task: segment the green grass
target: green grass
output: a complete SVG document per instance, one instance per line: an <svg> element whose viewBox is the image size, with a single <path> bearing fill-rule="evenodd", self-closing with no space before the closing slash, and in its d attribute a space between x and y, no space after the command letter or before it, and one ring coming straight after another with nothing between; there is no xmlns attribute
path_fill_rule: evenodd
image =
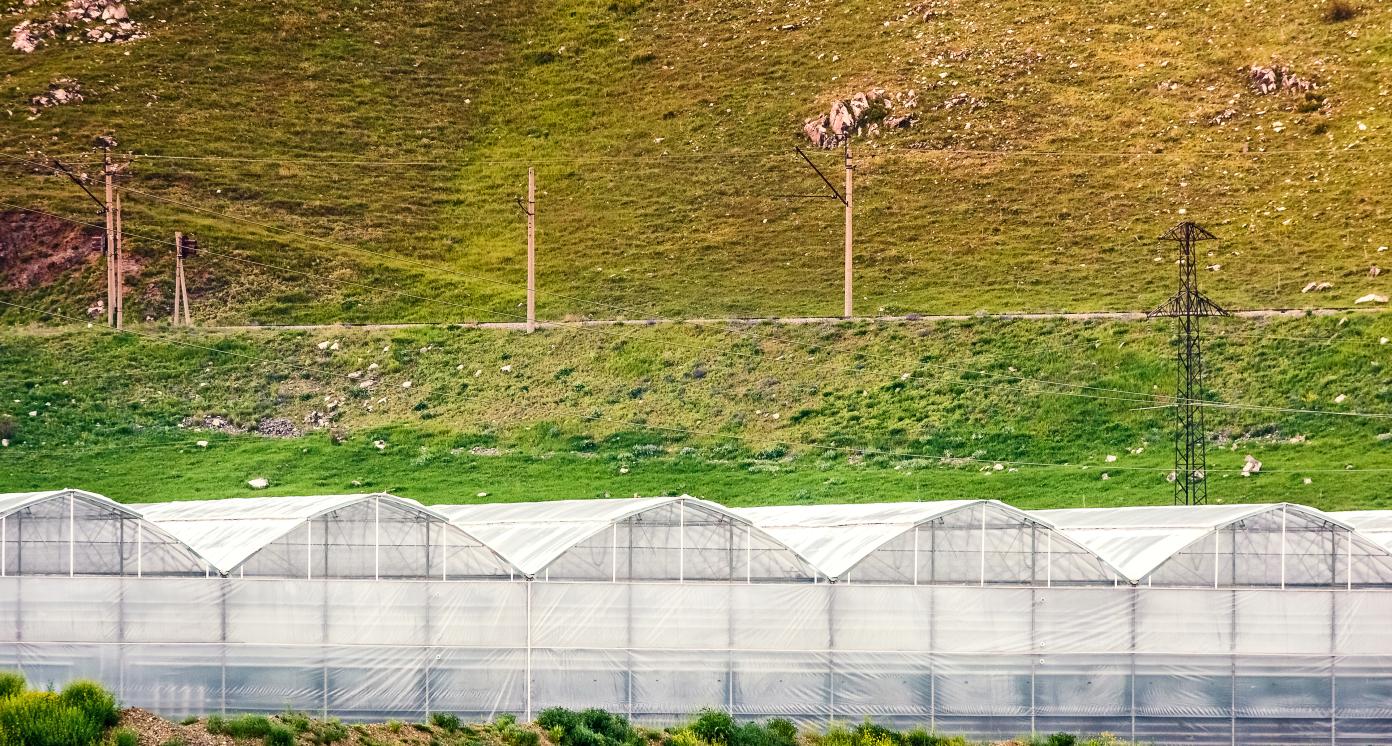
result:
<svg viewBox="0 0 1392 746"><path fill-rule="evenodd" d="M30 56L4 50L7 154L58 154L89 161L91 136L112 130L122 150L169 155L306 158L307 162L141 160L133 167L125 205L130 249L141 265L127 309L129 319L167 316L171 295L169 240L174 230L198 232L207 251L189 267L196 314L205 321L286 322L511 319L521 311L523 226L512 200L524 189L527 164L539 167L540 314L545 317L788 315L839 313L841 216L836 202L781 199L780 194L817 192L821 184L793 153L801 120L870 85L919 92L919 125L857 145L857 309L860 313L1136 309L1155 305L1171 291L1170 255L1152 239L1187 212L1223 238L1204 260L1223 267L1202 277L1216 299L1231 306L1347 305L1366 292L1390 293L1392 273L1368 277L1369 266L1388 258L1387 138L1388 8L1370 3L1349 21L1325 22L1320 4L1275 9L1257 26L1240 0L1161 7L1132 0L1094 4L945 1L919 11L887 0L762 5L728 1L435 2L311 0L218 4L144 0L129 7L152 37L127 45L48 45ZM90 205L70 183L7 165L0 200L93 218ZM91 266L50 286L13 292L13 302L77 315L99 296L100 269ZM1253 95L1238 68L1277 61L1319 81L1318 98ZM27 99L60 75L82 80L90 99L25 117ZM330 246L216 215L222 212L342 244ZM424 161L434 165L356 166L323 162L340 159ZM988 103L974 112L940 105L958 92ZM1314 297L1298 291L1313 279L1334 282L1334 290ZM58 0L45 0L11 18L46 13ZM9 308L0 318L24 322L37 314ZM815 155L835 175L836 157ZM1228 124L1209 122L1231 108Z"/></svg>
<svg viewBox="0 0 1392 746"><path fill-rule="evenodd" d="M0 355L8 364L0 383L0 422L13 442L0 453L0 490L80 486L130 501L385 490L431 503L690 493L734 505L991 497L1027 507L1168 503L1169 412L1144 393L1169 394L1173 378L1168 326L1141 323L978 320L967 322L758 327L740 332L694 325L658 325L609 330L544 330L532 335L463 329L205 334L161 333L158 340L91 329L0 335ZM1209 411L1211 498L1228 502L1289 500L1324 508L1385 507L1387 469L1392 469L1392 420L1217 408ZM1392 412L1386 369L1392 321L1382 315L1264 321L1214 321L1207 346L1210 398L1269 407L1354 412ZM179 428L184 417L224 416L245 429L270 416L301 423L312 410L338 412L330 426L287 440ZM1237 474L1247 453L1265 462L1262 474L1246 479ZM1093 387L1081 389L1016 381L1012 376ZM268 477L271 488L254 493L245 480ZM365 390L355 372L379 381Z"/></svg>

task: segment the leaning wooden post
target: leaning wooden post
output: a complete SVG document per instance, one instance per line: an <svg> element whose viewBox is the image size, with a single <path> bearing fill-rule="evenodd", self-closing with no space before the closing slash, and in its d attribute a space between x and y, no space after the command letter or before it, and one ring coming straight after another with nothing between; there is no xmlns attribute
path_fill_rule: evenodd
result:
<svg viewBox="0 0 1392 746"><path fill-rule="evenodd" d="M172 325L178 326L180 322L180 311L182 276L182 264L183 260L182 251L183 233L176 230L174 245L175 264L173 298Z"/></svg>

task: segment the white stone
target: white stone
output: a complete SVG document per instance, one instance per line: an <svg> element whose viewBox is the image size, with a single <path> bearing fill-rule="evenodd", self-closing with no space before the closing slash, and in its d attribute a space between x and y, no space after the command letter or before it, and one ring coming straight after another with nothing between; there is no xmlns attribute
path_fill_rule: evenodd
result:
<svg viewBox="0 0 1392 746"><path fill-rule="evenodd" d="M1312 479L1308 477L1304 477L1302 481L1303 485L1308 485L1312 484Z"/></svg>
<svg viewBox="0 0 1392 746"><path fill-rule="evenodd" d="M329 348L331 342L326 340L321 342L316 345L319 350L325 350Z"/></svg>
<svg viewBox="0 0 1392 746"><path fill-rule="evenodd" d="M513 369L511 364L507 364L500 368L501 372L510 373Z"/></svg>
<svg viewBox="0 0 1392 746"><path fill-rule="evenodd" d="M1344 394L1340 394L1335 397L1333 401L1337 404L1338 403L1343 403L1348 397Z"/></svg>
<svg viewBox="0 0 1392 746"><path fill-rule="evenodd" d="M620 467L619 472L621 474L625 474L629 473L629 468L625 466L624 467Z"/></svg>
<svg viewBox="0 0 1392 746"><path fill-rule="evenodd" d="M37 410L33 410L28 412L28 416L32 417L36 417L37 415Z"/></svg>
<svg viewBox="0 0 1392 746"><path fill-rule="evenodd" d="M992 467L992 471L1002 471L1006 467L1001 463L995 463Z"/></svg>
<svg viewBox="0 0 1392 746"><path fill-rule="evenodd" d="M1244 459L1244 464L1240 474L1244 477L1248 477L1252 474L1260 472L1262 467L1262 463L1251 455L1247 454Z"/></svg>
<svg viewBox="0 0 1392 746"><path fill-rule="evenodd" d="M1370 293L1355 299L1354 304L1373 303L1388 303L1388 298L1387 296L1375 293Z"/></svg>
<svg viewBox="0 0 1392 746"><path fill-rule="evenodd" d="M0 447L9 447L10 441L7 439L0 439Z"/></svg>
<svg viewBox="0 0 1392 746"><path fill-rule="evenodd" d="M1117 456L1111 454L1107 454L1104 460L1108 463L1112 463L1117 461Z"/></svg>
<svg viewBox="0 0 1392 746"><path fill-rule="evenodd" d="M200 440L196 442L197 446L201 448L206 448L209 446L209 442L206 440Z"/></svg>
<svg viewBox="0 0 1392 746"><path fill-rule="evenodd" d="M329 347L330 350L336 351L340 349L340 342L334 341Z"/></svg>
<svg viewBox="0 0 1392 746"><path fill-rule="evenodd" d="M480 498L489 496L489 493L485 491L481 491L477 493L477 497L481 497Z"/></svg>
<svg viewBox="0 0 1392 746"><path fill-rule="evenodd" d="M253 489L266 489L269 485L269 480L263 477L258 477L247 481L247 484Z"/></svg>
<svg viewBox="0 0 1392 746"><path fill-rule="evenodd" d="M1109 474L1105 472L1101 474L1101 480L1106 481L1110 479Z"/></svg>
<svg viewBox="0 0 1392 746"><path fill-rule="evenodd" d="M379 364L375 363L371 363L368 367L368 370L375 370L380 368Z"/></svg>
<svg viewBox="0 0 1392 746"><path fill-rule="evenodd" d="M384 441L379 439L374 441L373 445L377 450L382 451L387 447L387 443Z"/></svg>
<svg viewBox="0 0 1392 746"><path fill-rule="evenodd" d="M411 388L412 386L412 382L410 381L406 381L402 383L402 388L407 389Z"/></svg>

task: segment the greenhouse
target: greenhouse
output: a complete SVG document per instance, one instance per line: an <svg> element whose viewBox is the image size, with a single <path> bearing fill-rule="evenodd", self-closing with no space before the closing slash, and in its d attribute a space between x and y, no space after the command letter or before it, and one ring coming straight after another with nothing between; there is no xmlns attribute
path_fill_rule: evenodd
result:
<svg viewBox="0 0 1392 746"><path fill-rule="evenodd" d="M96 494L74 489L56 491L0 494L0 576L51 575L205 575L211 567L197 552L127 507Z"/></svg>
<svg viewBox="0 0 1392 746"><path fill-rule="evenodd" d="M754 526L746 519L716 503L682 496L676 497L601 499L498 504L434 506L454 524L511 561L527 576L542 580L668 580L675 581L814 582L817 570L786 545Z"/></svg>
<svg viewBox="0 0 1392 746"><path fill-rule="evenodd" d="M951 501L788 506L741 509L733 511L807 557L825 576L839 582L930 584L977 584L1042 585L1117 584L1123 577L1094 553L1061 535L1045 521L994 500Z"/></svg>
<svg viewBox="0 0 1392 746"><path fill-rule="evenodd" d="M1335 516L1294 504L1258 505L1143 506L1139 507L1035 511L1031 513L1116 566L1130 582L1151 586L1232 587L1355 587L1392 585L1392 554L1385 548Z"/></svg>
<svg viewBox="0 0 1392 746"><path fill-rule="evenodd" d="M384 493L375 494L191 500L130 506L147 520L182 541L208 559L219 573L246 577L315 578L511 578L517 570L472 536L454 526L443 516L415 502Z"/></svg>
<svg viewBox="0 0 1392 746"><path fill-rule="evenodd" d="M109 684L123 703L172 716L301 710L348 720L420 720L439 710L482 719L509 712L530 719L546 707L604 708L646 724L671 724L709 706L743 719L785 717L810 727L865 721L997 740L1064 730L1156 743L1392 743L1392 581L1383 515L1333 515L1293 504L1023 512L994 500L735 509L688 497L429 507L387 494L245 499L124 507L93 494L68 490L1 497L7 577L0 577L0 665L55 687L80 677ZM151 565L151 547L186 563Z"/></svg>

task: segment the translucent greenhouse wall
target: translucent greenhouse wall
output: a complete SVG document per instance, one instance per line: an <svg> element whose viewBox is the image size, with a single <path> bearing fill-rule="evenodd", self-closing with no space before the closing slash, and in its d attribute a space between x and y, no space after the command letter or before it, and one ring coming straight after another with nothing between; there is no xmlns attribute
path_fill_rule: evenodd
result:
<svg viewBox="0 0 1392 746"><path fill-rule="evenodd" d="M1020 512L998 504L980 502L929 520L874 549L840 579L846 582L929 584L992 584L1029 585L1118 584L1120 576L1092 553L1040 523L1025 519Z"/></svg>
<svg viewBox="0 0 1392 746"><path fill-rule="evenodd" d="M205 576L210 570L209 565L187 547L145 521L96 496L89 497L79 491L60 491L24 504L0 517L0 576L25 575L64 575Z"/></svg>
<svg viewBox="0 0 1392 746"><path fill-rule="evenodd" d="M764 532L730 516L703 507L695 501L679 500L654 507L627 517L573 545L536 576L542 580L577 580L610 581L641 580L766 582L773 581L814 582L818 573L789 549L767 536Z"/></svg>
<svg viewBox="0 0 1392 746"><path fill-rule="evenodd" d="M1109 732L1142 742L1233 743L1392 743L1392 592L1383 590L1100 587L1093 588L839 584L482 582L132 578L0 578L0 667L18 667L38 687L90 676L111 685L124 703L171 715L296 709L353 719L422 718L437 710L484 718L506 711L528 718L547 706L603 707L649 723L670 723L708 705L748 718L784 716L812 725L863 720L992 738L1058 731Z"/></svg>

